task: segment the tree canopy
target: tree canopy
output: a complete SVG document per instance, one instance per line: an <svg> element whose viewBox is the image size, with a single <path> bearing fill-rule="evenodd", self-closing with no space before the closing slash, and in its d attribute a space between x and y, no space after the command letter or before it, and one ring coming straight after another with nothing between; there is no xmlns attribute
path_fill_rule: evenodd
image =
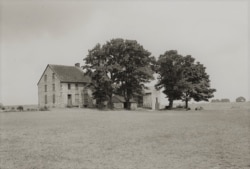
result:
<svg viewBox="0 0 250 169"><path fill-rule="evenodd" d="M164 88L163 93L168 97L169 103L169 108L172 108L174 100L182 100L186 103L185 107L188 108L188 103L192 98L196 101L208 101L208 99L213 97L213 93L217 90L210 88L210 84L209 75L205 72L206 68L199 62L195 62L195 60L192 56L188 55L184 57L184 56L180 55L176 50L171 50L166 52L160 56L156 64L156 71L159 75L157 84L154 86L158 89Z"/></svg>
<svg viewBox="0 0 250 169"><path fill-rule="evenodd" d="M247 100L243 97L241 96L236 98L236 102L245 102Z"/></svg>
<svg viewBox="0 0 250 169"><path fill-rule="evenodd" d="M176 50L166 51L163 55L160 55L158 60L156 64L156 71L159 75L158 79L158 83L154 86L158 89L164 88L163 93L168 97L169 103L169 104L170 109L173 105L173 101L176 100L180 100L182 95L182 93L180 89L182 88L181 80L182 72L181 61L182 63L182 56L178 54Z"/></svg>
<svg viewBox="0 0 250 169"><path fill-rule="evenodd" d="M155 62L155 58L151 56L150 57L151 53L144 49L137 41L133 40L126 40L117 38L119 39L113 39L107 42L103 45L98 44L92 49L84 60L85 64L84 68L86 72L92 79L92 81L90 85L94 90L93 94L94 98L102 102L105 100L109 100L109 105L112 109L112 95L115 93L124 96L128 110L130 107L130 99L136 96L141 95L144 87L144 83L149 82L153 77L153 70Z"/></svg>

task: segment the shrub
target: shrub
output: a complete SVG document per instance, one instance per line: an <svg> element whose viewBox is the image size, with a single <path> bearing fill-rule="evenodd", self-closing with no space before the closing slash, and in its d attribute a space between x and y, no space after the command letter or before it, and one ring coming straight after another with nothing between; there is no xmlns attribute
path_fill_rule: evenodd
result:
<svg viewBox="0 0 250 169"><path fill-rule="evenodd" d="M23 111L24 110L23 106L18 106L17 109L19 111Z"/></svg>
<svg viewBox="0 0 250 169"><path fill-rule="evenodd" d="M182 108L184 107L180 104L175 107L177 108Z"/></svg>
<svg viewBox="0 0 250 169"><path fill-rule="evenodd" d="M220 102L220 100L218 99L212 99L211 102L213 103Z"/></svg>
<svg viewBox="0 0 250 169"><path fill-rule="evenodd" d="M222 99L221 98L221 102L230 102L230 100L226 98Z"/></svg>
<svg viewBox="0 0 250 169"><path fill-rule="evenodd" d="M49 111L48 107L45 106L41 108L40 107L39 111Z"/></svg>
<svg viewBox="0 0 250 169"><path fill-rule="evenodd" d="M195 108L196 112L198 110L203 110L203 107L199 106L201 107L197 107Z"/></svg>
<svg viewBox="0 0 250 169"><path fill-rule="evenodd" d="M237 98L236 97L236 102L245 102L247 100L243 97L241 96Z"/></svg>
<svg viewBox="0 0 250 169"><path fill-rule="evenodd" d="M170 110L172 108L169 106L165 106L165 109Z"/></svg>
<svg viewBox="0 0 250 169"><path fill-rule="evenodd" d="M95 106L99 109L102 110L108 107L103 103L99 103Z"/></svg>

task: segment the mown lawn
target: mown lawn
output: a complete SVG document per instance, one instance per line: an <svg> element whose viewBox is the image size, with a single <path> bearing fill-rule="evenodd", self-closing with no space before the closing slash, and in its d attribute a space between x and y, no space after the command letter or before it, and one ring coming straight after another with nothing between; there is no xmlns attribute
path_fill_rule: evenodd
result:
<svg viewBox="0 0 250 169"><path fill-rule="evenodd" d="M0 113L0 168L3 169L178 169L250 169L250 112L246 109L234 109L224 110L182 111L102 111L84 109L78 109L56 110L45 112L24 112Z"/></svg>

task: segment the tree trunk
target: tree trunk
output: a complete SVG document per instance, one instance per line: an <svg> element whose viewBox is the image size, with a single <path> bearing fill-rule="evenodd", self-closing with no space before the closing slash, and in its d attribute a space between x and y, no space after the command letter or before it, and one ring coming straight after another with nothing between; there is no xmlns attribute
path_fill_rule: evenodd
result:
<svg viewBox="0 0 250 169"><path fill-rule="evenodd" d="M188 106L188 98L186 98L185 101L185 107L187 110Z"/></svg>
<svg viewBox="0 0 250 169"><path fill-rule="evenodd" d="M112 94L111 96L109 96L108 108L113 109Z"/></svg>
<svg viewBox="0 0 250 169"><path fill-rule="evenodd" d="M132 109L131 108L131 106L129 100L126 100L125 104L125 108L128 110Z"/></svg>
<svg viewBox="0 0 250 169"><path fill-rule="evenodd" d="M169 104L168 108L171 109L172 109L173 105L173 99L169 99Z"/></svg>
<svg viewBox="0 0 250 169"><path fill-rule="evenodd" d="M187 91L185 94L186 95L185 98L185 108L188 109L188 107L189 95Z"/></svg>

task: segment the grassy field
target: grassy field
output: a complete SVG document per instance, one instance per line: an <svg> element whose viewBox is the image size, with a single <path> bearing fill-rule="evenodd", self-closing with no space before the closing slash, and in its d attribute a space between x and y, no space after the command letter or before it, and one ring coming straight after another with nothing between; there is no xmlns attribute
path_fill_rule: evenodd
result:
<svg viewBox="0 0 250 169"><path fill-rule="evenodd" d="M201 111L117 111L103 111L84 109L69 109L55 110L44 112L0 112L0 168L3 169L250 169L250 112L249 105L240 105L238 104L215 110L214 106L208 105L208 109Z"/></svg>

